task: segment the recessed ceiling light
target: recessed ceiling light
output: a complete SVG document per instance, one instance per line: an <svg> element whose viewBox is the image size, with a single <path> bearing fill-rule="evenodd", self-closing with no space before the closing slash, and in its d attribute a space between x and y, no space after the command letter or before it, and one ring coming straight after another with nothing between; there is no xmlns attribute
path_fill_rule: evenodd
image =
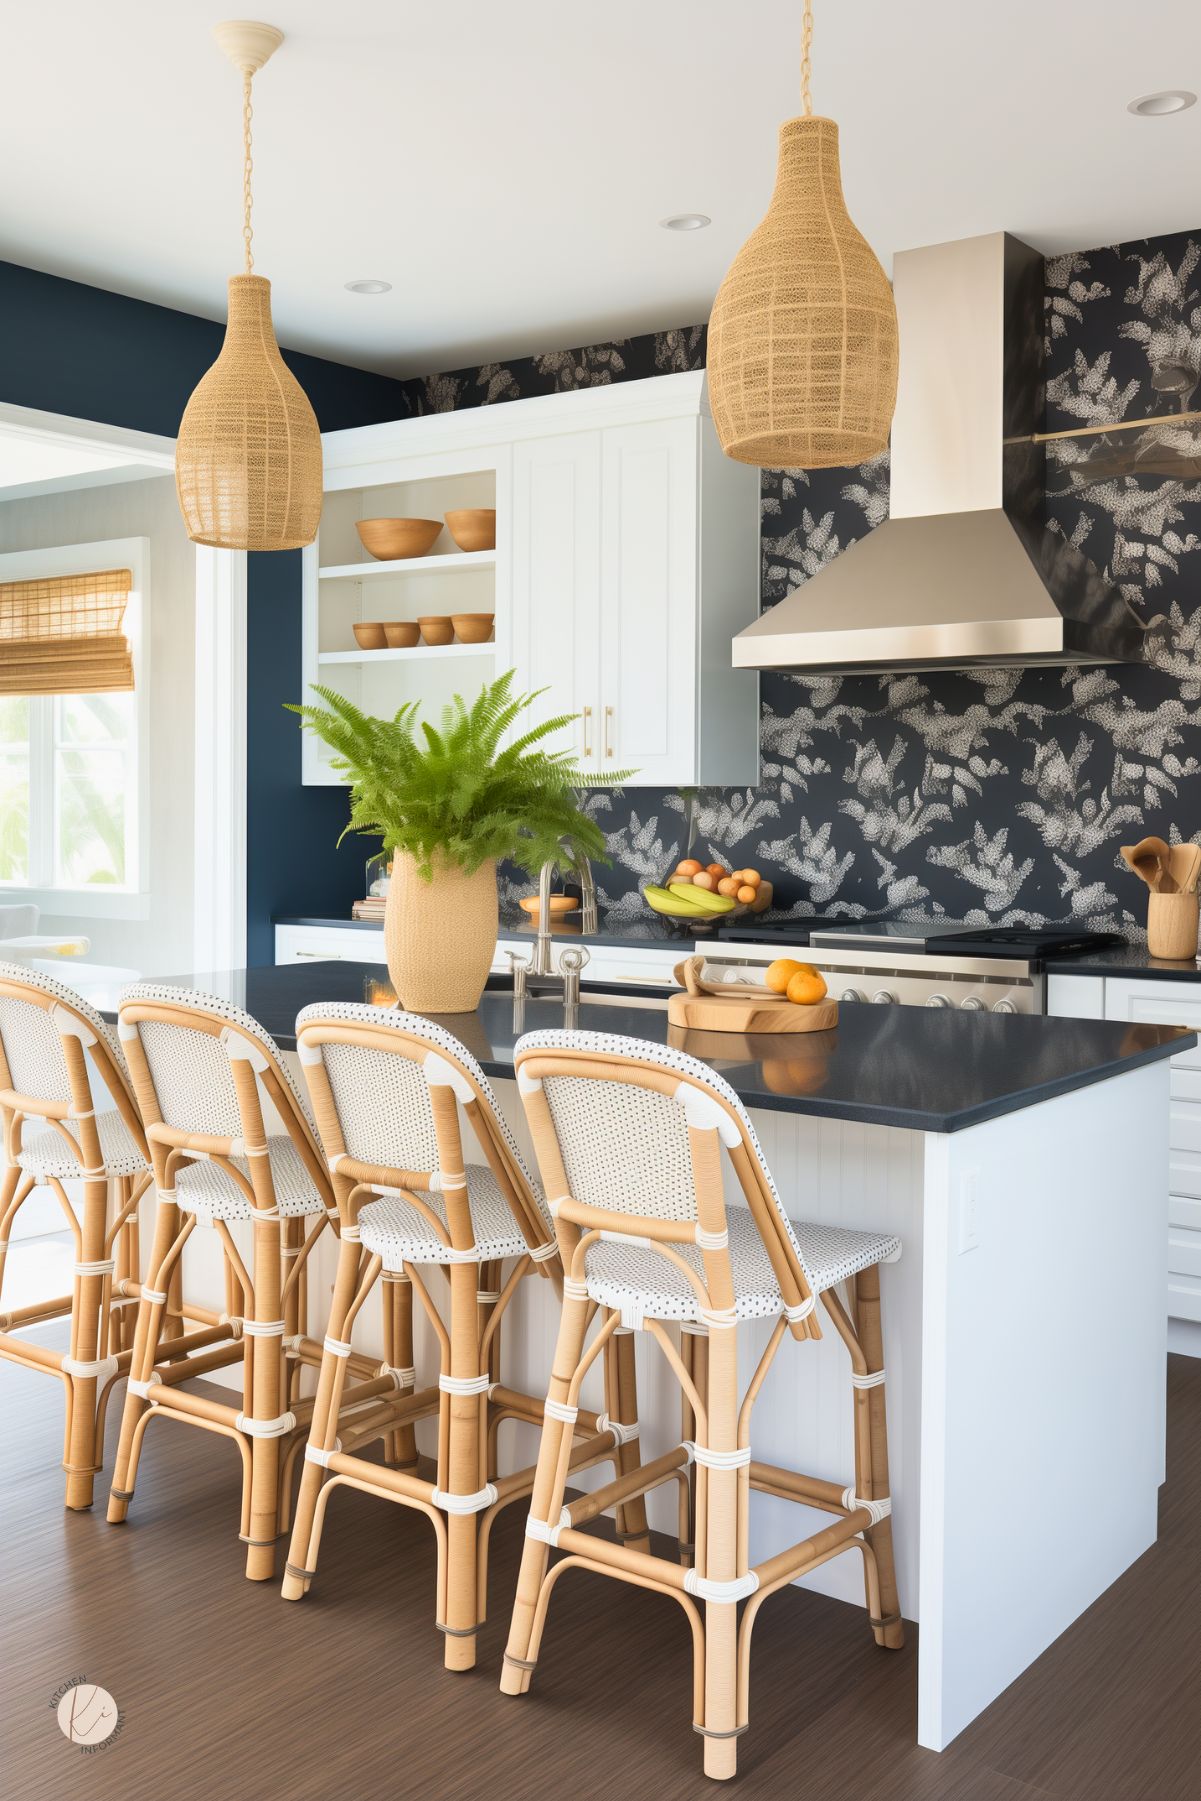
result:
<svg viewBox="0 0 1201 1801"><path fill-rule="evenodd" d="M662 228L678 232L689 232L703 229L711 223L710 216L697 212L691 212L666 217L659 222Z"/></svg>
<svg viewBox="0 0 1201 1801"><path fill-rule="evenodd" d="M348 292L361 295L377 295L391 291L392 284L386 280L372 278L353 280L344 284Z"/></svg>
<svg viewBox="0 0 1201 1801"><path fill-rule="evenodd" d="M1128 103L1127 110L1137 116L1156 117L1176 113L1192 107L1197 101L1197 95L1187 90L1168 90L1143 95Z"/></svg>

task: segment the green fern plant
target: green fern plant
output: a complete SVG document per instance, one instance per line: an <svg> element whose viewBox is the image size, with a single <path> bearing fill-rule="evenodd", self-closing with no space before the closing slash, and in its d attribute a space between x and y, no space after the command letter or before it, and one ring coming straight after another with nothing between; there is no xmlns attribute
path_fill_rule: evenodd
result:
<svg viewBox="0 0 1201 1801"><path fill-rule="evenodd" d="M313 685L324 706L288 706L334 751L333 766L351 785L350 819L338 842L349 832L380 834L386 851L411 855L422 878L432 880L435 858L472 873L485 861L509 859L535 878L544 861L564 864L579 854L608 863L603 834L595 821L581 809L576 791L580 778L570 752L543 749L544 740L571 724L575 716L567 713L529 726L506 745L503 740L539 695L513 693L513 670L485 686L470 707L458 694L444 710L438 727L419 719L420 702L407 703L389 720L368 715L335 690ZM605 779L608 786L627 779L632 772L616 770Z"/></svg>

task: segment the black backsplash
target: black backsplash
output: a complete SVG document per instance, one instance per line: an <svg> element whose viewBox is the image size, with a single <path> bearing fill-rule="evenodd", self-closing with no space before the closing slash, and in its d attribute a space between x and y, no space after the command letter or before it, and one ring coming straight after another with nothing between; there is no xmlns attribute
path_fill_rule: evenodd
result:
<svg viewBox="0 0 1201 1801"><path fill-rule="evenodd" d="M588 802L606 831L614 865L597 876L611 915L641 916L640 882L661 877L691 847L705 859L755 865L776 881L778 911L864 917L941 913L975 923L1016 924L1064 920L1139 930L1145 915L1143 891L1117 858L1118 846L1148 833L1201 843L1201 480L1201 431L1185 425L1169 433L1175 471L1107 474L1083 460L1119 440L1076 439L1051 448L1046 517L1112 577L1144 620L1159 618L1147 667L956 672L810 679L770 672L762 677L762 772L757 789L686 792L633 788ZM1144 240L1046 261L1047 429L1136 420L1190 407L1201 369L1201 233ZM762 473L762 603L772 605L888 515L888 466L885 455L857 469ZM411 412L447 410L704 366L705 328L696 326L404 383Z"/></svg>

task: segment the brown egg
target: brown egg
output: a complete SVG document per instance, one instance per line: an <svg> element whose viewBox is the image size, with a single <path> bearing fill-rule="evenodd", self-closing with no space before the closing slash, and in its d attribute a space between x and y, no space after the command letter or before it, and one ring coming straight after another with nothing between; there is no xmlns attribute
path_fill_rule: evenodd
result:
<svg viewBox="0 0 1201 1801"><path fill-rule="evenodd" d="M693 876L693 885L705 890L712 891L716 889L716 879L707 871L701 871Z"/></svg>

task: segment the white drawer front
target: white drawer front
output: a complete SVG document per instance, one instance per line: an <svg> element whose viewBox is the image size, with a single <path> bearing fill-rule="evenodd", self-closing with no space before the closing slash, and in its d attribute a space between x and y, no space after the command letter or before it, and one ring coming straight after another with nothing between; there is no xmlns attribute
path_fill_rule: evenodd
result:
<svg viewBox="0 0 1201 1801"><path fill-rule="evenodd" d="M275 960L277 964L293 963L312 960L341 960L377 964L386 962L383 931L330 927L281 926L275 928Z"/></svg>
<svg viewBox="0 0 1201 1801"><path fill-rule="evenodd" d="M1169 1196L1169 1226L1183 1228L1201 1234L1201 1198L1187 1196L1174 1193Z"/></svg>
<svg viewBox="0 0 1201 1801"><path fill-rule="evenodd" d="M1173 1101L1170 1110L1169 1143L1173 1150L1182 1150L1201 1153L1201 1104L1189 1101Z"/></svg>
<svg viewBox="0 0 1201 1801"><path fill-rule="evenodd" d="M1201 1199L1201 1155L1173 1148L1169 1154L1169 1188L1171 1194Z"/></svg>
<svg viewBox="0 0 1201 1801"><path fill-rule="evenodd" d="M1194 1069L1181 1066L1179 1062L1174 1060L1171 1073L1171 1094L1173 1101L1184 1101L1201 1104L1201 1069Z"/></svg>
<svg viewBox="0 0 1201 1801"><path fill-rule="evenodd" d="M1168 1317L1201 1322L1201 1276L1192 1276L1173 1274L1168 1278Z"/></svg>
<svg viewBox="0 0 1201 1801"><path fill-rule="evenodd" d="M1201 1232L1174 1228L1168 1232L1168 1266L1170 1274L1201 1278Z"/></svg>
<svg viewBox="0 0 1201 1801"><path fill-rule="evenodd" d="M1137 1023L1172 1025L1201 1031L1201 977L1197 982L1106 980L1105 1017ZM1180 1069L1201 1071L1201 1045L1178 1053L1172 1062Z"/></svg>

